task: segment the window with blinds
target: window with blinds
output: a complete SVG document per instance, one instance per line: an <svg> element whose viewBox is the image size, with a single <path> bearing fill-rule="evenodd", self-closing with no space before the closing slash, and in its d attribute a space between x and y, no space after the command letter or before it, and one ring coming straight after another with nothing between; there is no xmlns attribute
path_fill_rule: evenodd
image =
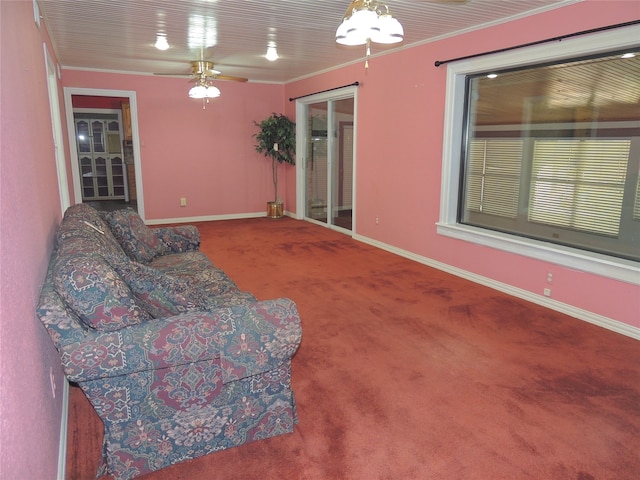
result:
<svg viewBox="0 0 640 480"><path fill-rule="evenodd" d="M597 57L491 73L468 75L466 83L466 120L459 194L458 223L497 231L640 261L640 98L625 79L640 71L640 55L629 58L617 53ZM606 83L596 81L604 75L610 80Z"/></svg>
<svg viewBox="0 0 640 480"><path fill-rule="evenodd" d="M619 232L630 146L630 140L539 140L534 143L533 161L528 216L529 221L542 223L572 229L617 237Z"/></svg>
<svg viewBox="0 0 640 480"><path fill-rule="evenodd" d="M466 199L466 208L477 212L513 218L517 217L519 192L521 163L523 147L523 142L519 140L474 140L470 142L468 160L468 167Z"/></svg>

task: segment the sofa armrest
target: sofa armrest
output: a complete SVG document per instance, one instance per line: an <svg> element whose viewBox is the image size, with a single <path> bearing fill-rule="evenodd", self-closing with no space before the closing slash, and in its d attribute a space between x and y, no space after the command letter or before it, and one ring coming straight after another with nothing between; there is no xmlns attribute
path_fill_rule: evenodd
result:
<svg viewBox="0 0 640 480"><path fill-rule="evenodd" d="M299 344L301 333L297 311L292 301L285 299L279 299L213 310L208 312L193 312L162 319L157 319L111 332L92 331L81 341L61 347L61 355L66 375L70 381L79 382L131 374L137 372L165 368L202 361L217 361L222 366L224 383L270 370L278 366L292 356Z"/></svg>
<svg viewBox="0 0 640 480"><path fill-rule="evenodd" d="M198 228L192 225L182 225L180 226L158 227L153 229L154 233L158 237L165 247L166 253L179 253L198 250L200 245L200 234Z"/></svg>
<svg viewBox="0 0 640 480"><path fill-rule="evenodd" d="M219 331L217 336L220 350L220 362L223 372L223 382L225 383L275 369L292 357L298 349L302 335L301 325L296 305L292 300L284 298L270 300L218 309L212 312L218 320Z"/></svg>

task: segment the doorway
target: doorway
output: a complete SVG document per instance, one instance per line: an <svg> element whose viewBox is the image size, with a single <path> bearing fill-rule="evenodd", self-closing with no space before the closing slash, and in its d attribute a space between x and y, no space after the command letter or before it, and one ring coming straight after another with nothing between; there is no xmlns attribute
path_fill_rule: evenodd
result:
<svg viewBox="0 0 640 480"><path fill-rule="evenodd" d="M317 95L298 100L297 118L301 119L298 134L302 139L298 146L298 151L303 150L305 155L298 155L303 177L300 182L304 187L299 190L305 219L323 224L331 228L353 233L354 226L355 204L355 89L349 88L339 92L331 92L331 95Z"/></svg>
<svg viewBox="0 0 640 480"><path fill-rule="evenodd" d="M137 210L144 220L144 200L142 188L140 145L138 137L137 101L135 91L88 89L65 87L64 92L70 150L74 199L76 203L87 203L101 210L112 210L129 206Z"/></svg>

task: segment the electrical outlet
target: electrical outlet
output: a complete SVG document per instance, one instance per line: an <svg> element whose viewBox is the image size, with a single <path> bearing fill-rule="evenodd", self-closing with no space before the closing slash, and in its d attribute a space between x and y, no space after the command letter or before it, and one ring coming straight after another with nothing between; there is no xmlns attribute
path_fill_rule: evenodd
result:
<svg viewBox="0 0 640 480"><path fill-rule="evenodd" d="M55 400L56 394L56 387L55 376L53 371L53 367L50 367L50 380L52 395Z"/></svg>
<svg viewBox="0 0 640 480"><path fill-rule="evenodd" d="M375 220L375 224L378 225L379 223L379 217L376 217Z"/></svg>
<svg viewBox="0 0 640 480"><path fill-rule="evenodd" d="M183 198L180 198L180 206L182 207L186 207L187 205L187 199L185 197L181 197Z"/></svg>
<svg viewBox="0 0 640 480"><path fill-rule="evenodd" d="M547 275L547 283L552 283L553 279L553 275L550 271Z"/></svg>

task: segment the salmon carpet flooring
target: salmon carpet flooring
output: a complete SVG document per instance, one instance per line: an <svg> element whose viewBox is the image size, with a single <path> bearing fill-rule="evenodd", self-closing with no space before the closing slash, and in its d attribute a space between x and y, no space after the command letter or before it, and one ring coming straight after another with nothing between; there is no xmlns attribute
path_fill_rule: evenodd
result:
<svg viewBox="0 0 640 480"><path fill-rule="evenodd" d="M584 480L593 479L630 480L640 478L640 345L638 341L459 278L353 240L347 236L304 221L264 218L198 223L202 238L202 250L241 287L262 299L285 296L297 301L303 327L303 342L293 360L292 373L300 423L293 433L249 444L189 461L138 478L146 480L308 479L313 480L436 479L451 480L533 479ZM73 386L70 394L67 479L95 478L102 438L102 425L80 390Z"/></svg>

